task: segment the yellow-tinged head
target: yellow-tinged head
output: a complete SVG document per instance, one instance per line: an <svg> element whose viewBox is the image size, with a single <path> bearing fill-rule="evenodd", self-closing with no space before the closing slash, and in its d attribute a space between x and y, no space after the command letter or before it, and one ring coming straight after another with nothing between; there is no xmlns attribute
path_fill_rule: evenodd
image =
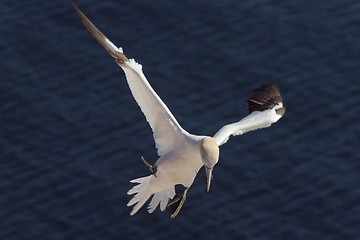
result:
<svg viewBox="0 0 360 240"><path fill-rule="evenodd" d="M209 191L212 177L212 170L218 161L219 157L219 148L216 142L213 138L209 137L204 137L201 142L200 146L200 150L202 161L204 164L206 172L207 178L207 191Z"/></svg>

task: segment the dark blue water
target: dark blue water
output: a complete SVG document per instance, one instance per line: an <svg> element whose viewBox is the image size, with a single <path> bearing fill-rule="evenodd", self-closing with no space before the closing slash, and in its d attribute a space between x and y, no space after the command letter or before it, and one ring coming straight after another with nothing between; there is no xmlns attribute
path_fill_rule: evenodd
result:
<svg viewBox="0 0 360 240"><path fill-rule="evenodd" d="M191 1L78 1L79 6L116 44L123 47L127 55L142 63L149 81L185 129L192 133L213 135L223 124L238 120L246 115L246 98L250 89L273 80L280 87L287 110L285 116L273 127L234 138L221 148L221 159L215 170L211 191L206 194L204 179L198 176L178 217L171 221L169 212L157 211L149 216L145 208L133 217L129 216L127 191L131 186L129 180L149 173L140 160L142 155L153 162L157 159L151 131L131 95L122 72L107 53L94 41L81 24L68 1L20 1L5 0L0 3L0 239L12 240L33 239L104 239L271 239L360 239L360 155L359 146L360 124L360 4L356 1L270 1L260 0L226 1L205 0Z"/></svg>

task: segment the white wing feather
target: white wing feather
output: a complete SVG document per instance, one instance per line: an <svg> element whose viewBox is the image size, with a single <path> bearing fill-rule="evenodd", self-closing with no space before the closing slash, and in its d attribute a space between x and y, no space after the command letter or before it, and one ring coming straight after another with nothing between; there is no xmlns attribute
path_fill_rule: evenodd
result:
<svg viewBox="0 0 360 240"><path fill-rule="evenodd" d="M226 125L219 130L213 137L219 146L227 142L230 136L233 135L234 136L243 134L249 131L268 127L272 124L276 122L283 116L285 112L285 108L283 105L282 98L279 90L274 83L270 83L261 86L251 91L249 95L248 102L248 107L249 115L237 122L230 124Z"/></svg>
<svg viewBox="0 0 360 240"><path fill-rule="evenodd" d="M275 108L263 111L255 111L250 114L246 117L237 122L226 125L221 128L213 137L219 146L227 142L230 136L233 135L233 136L240 135L253 130L269 127L273 123L277 122L281 117L281 115L277 114ZM282 107L282 103L277 105Z"/></svg>
<svg viewBox="0 0 360 240"><path fill-rule="evenodd" d="M132 59L129 60L123 53L122 48L118 48L88 19L74 3L72 3L76 12L87 29L93 36L109 53L115 59L117 64L122 68L125 73L127 81L133 96L140 107L152 129L155 142L159 157L163 155L176 146L177 142L184 138L187 133L179 124L170 111L164 103L152 88L143 73L141 65L137 63Z"/></svg>
<svg viewBox="0 0 360 240"><path fill-rule="evenodd" d="M132 59L124 63L119 65L124 71L126 75L126 78L134 98L140 107L151 127L153 131L153 134L159 156L163 155L172 149L174 149L178 141L180 141L185 136L186 132L179 124L168 108L152 88L141 70L141 66Z"/></svg>

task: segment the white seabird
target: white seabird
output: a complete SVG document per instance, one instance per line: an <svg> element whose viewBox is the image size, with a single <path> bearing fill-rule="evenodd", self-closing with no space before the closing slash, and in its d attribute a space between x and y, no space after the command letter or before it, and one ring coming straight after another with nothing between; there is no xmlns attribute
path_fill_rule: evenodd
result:
<svg viewBox="0 0 360 240"><path fill-rule="evenodd" d="M214 136L201 136L190 134L181 127L168 108L152 88L143 73L142 66L133 59L128 59L124 54L122 49L115 46L81 11L72 1L76 12L87 29L93 36L109 53L123 70L133 96L140 107L152 129L156 147L160 158L152 165L142 158L145 164L151 171L151 175L131 180L130 182L138 184L128 191L128 195L134 195L127 205L130 206L135 205L129 215L134 215L153 194L152 199L148 207L148 212L152 213L160 203L161 212L169 207L171 211L171 219L177 215L186 199L186 195L201 167L205 167L207 178L207 191L209 191L212 175L212 170L218 161L219 157L219 146L225 143L231 135L240 135L249 131L268 127L279 120L283 115L285 111L279 90L274 83L261 86L250 93L248 100L249 115L237 122L226 125L219 130ZM175 194L175 185L180 185L184 186L184 192L179 195Z"/></svg>

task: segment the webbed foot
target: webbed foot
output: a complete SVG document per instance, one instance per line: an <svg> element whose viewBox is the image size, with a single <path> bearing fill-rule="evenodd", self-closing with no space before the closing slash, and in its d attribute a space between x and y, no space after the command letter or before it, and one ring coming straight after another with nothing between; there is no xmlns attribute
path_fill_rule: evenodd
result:
<svg viewBox="0 0 360 240"><path fill-rule="evenodd" d="M143 156L141 156L141 158L144 163L149 169L152 174L156 177L157 167L156 165L152 165L148 162L145 160Z"/></svg>
<svg viewBox="0 0 360 240"><path fill-rule="evenodd" d="M171 217L172 219L176 217L181 209L186 199L186 195L188 190L188 188L185 188L183 194L181 195L176 194L174 198L171 200L167 206L170 209L171 213Z"/></svg>

